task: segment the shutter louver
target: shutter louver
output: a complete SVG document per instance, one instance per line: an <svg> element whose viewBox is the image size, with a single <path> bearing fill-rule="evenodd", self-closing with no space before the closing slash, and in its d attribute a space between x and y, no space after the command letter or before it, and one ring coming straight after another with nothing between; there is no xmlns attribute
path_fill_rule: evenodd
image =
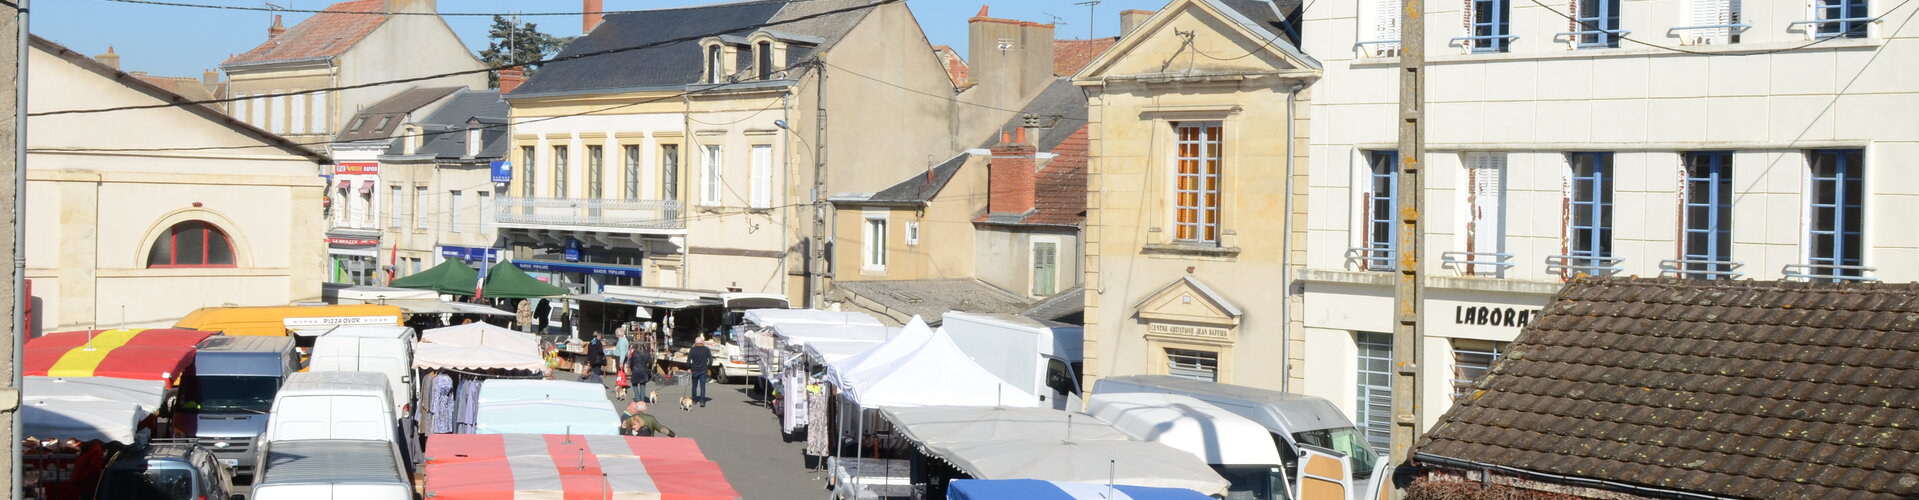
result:
<svg viewBox="0 0 1919 500"><path fill-rule="evenodd" d="M1400 41L1401 0L1374 0L1374 35L1373 40L1382 41ZM1373 45L1373 56L1378 57L1393 57L1399 54L1400 43L1382 43Z"/></svg>
<svg viewBox="0 0 1919 500"><path fill-rule="evenodd" d="M1736 13L1738 9L1738 0L1689 0L1689 24L1696 26L1719 25L1732 24L1736 22ZM1682 42L1692 45L1721 44L1731 43L1732 28L1712 28L1710 29L1695 29L1682 38Z"/></svg>
<svg viewBox="0 0 1919 500"><path fill-rule="evenodd" d="M1468 156L1470 190L1468 204L1469 215L1466 242L1466 252L1491 253L1503 252L1503 176L1506 165L1506 155L1495 153L1477 153ZM1502 267L1486 264L1469 265L1468 275L1501 275ZM1474 255L1473 261L1491 262L1496 260L1492 255Z"/></svg>

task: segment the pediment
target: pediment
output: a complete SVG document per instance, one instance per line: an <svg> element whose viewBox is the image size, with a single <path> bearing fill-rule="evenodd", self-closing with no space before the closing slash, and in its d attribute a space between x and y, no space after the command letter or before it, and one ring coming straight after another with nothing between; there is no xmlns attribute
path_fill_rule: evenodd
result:
<svg viewBox="0 0 1919 500"><path fill-rule="evenodd" d="M1134 307L1140 318L1152 321L1169 321L1194 324L1230 326L1237 325L1243 310L1193 276L1185 276L1166 285L1148 296Z"/></svg>
<svg viewBox="0 0 1919 500"><path fill-rule="evenodd" d="M1076 82L1093 83L1113 77L1190 76L1271 74L1276 71L1306 70L1318 71L1319 64L1299 51L1283 37L1275 38L1264 29L1253 27L1247 19L1208 0L1174 0L1096 59L1074 78Z"/></svg>

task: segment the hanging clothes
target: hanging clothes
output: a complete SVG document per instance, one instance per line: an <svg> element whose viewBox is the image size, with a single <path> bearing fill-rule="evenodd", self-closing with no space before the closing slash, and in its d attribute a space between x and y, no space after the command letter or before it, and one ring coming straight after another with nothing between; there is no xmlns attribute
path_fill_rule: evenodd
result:
<svg viewBox="0 0 1919 500"><path fill-rule="evenodd" d="M460 382L457 396L458 402L456 425L455 432L462 434L476 434L478 401L482 381L476 378L470 378Z"/></svg>
<svg viewBox="0 0 1919 500"><path fill-rule="evenodd" d="M449 374L442 372L434 376L431 384L429 397L430 419L429 432L437 434L453 433L455 429L455 385L452 378Z"/></svg>
<svg viewBox="0 0 1919 500"><path fill-rule="evenodd" d="M823 384L814 384L807 387L805 394L808 421L806 453L813 456L827 456L830 439L829 434L831 430L827 424L828 396ZM799 394L791 397L800 397Z"/></svg>

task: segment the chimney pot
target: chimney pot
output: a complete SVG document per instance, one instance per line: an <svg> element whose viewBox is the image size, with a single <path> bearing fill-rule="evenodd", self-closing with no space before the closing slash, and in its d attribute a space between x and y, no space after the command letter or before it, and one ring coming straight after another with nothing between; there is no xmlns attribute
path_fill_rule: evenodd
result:
<svg viewBox="0 0 1919 500"><path fill-rule="evenodd" d="M286 29L283 25L282 16L276 14L273 20L273 24L268 29L268 38L270 40L284 33Z"/></svg>
<svg viewBox="0 0 1919 500"><path fill-rule="evenodd" d="M603 0L583 0L582 17L583 26L582 33L589 33L603 21Z"/></svg>
<svg viewBox="0 0 1919 500"><path fill-rule="evenodd" d="M108 51L104 54L93 57L96 61L113 69L120 70L120 57L115 51L114 47L110 46Z"/></svg>

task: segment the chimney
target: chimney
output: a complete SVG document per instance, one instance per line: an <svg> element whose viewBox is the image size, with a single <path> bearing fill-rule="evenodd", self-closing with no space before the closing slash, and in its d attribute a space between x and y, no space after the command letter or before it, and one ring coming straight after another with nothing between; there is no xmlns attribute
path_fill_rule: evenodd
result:
<svg viewBox="0 0 1919 500"><path fill-rule="evenodd" d="M1018 128L1012 135L1003 131L1000 143L992 148L989 166L989 189L988 214L1025 214L1035 209L1036 174L1037 166L1034 146L1027 142L1026 128Z"/></svg>
<svg viewBox="0 0 1919 500"><path fill-rule="evenodd" d="M1120 12L1120 36L1123 37L1130 33L1154 14L1155 11L1133 9Z"/></svg>
<svg viewBox="0 0 1919 500"><path fill-rule="evenodd" d="M120 69L120 56L117 55L113 47L110 45L108 51L104 54L98 55L93 58L98 62L111 68L116 70Z"/></svg>
<svg viewBox="0 0 1919 500"><path fill-rule="evenodd" d="M987 91L984 104L997 107L1016 108L1025 103L1032 94L1042 88L1053 79L1054 25L988 17L988 9L983 7L975 17L969 19L969 54L967 82Z"/></svg>
<svg viewBox="0 0 1919 500"><path fill-rule="evenodd" d="M583 24L582 33L589 33L603 21L604 14L599 13L604 11L603 6L603 0L583 0L582 14L582 20Z"/></svg>
<svg viewBox="0 0 1919 500"><path fill-rule="evenodd" d="M437 8L435 0L384 0L383 5L384 12L419 12L428 13L437 12Z"/></svg>
<svg viewBox="0 0 1919 500"><path fill-rule="evenodd" d="M219 73L214 70L208 69L203 72L203 77L202 81L203 85L211 87L218 85L220 80Z"/></svg>
<svg viewBox="0 0 1919 500"><path fill-rule="evenodd" d="M527 80L523 69L518 67L497 70L498 87L501 94L506 94L510 93Z"/></svg>
<svg viewBox="0 0 1919 500"><path fill-rule="evenodd" d="M269 41L284 33L286 29L283 25L282 20L282 16L276 14L273 19L273 23L267 30Z"/></svg>

